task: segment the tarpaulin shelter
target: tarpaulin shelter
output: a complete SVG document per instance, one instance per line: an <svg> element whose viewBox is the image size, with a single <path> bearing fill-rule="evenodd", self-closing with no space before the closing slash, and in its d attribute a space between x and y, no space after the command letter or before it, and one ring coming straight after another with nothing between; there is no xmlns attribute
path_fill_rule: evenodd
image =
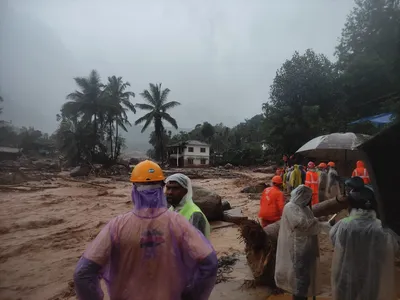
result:
<svg viewBox="0 0 400 300"><path fill-rule="evenodd" d="M399 181L400 161L399 157L400 149L400 122L397 122L379 133L369 140L359 146L361 154L365 156L365 161L379 205L379 211L382 222L400 235L400 196Z"/></svg>
<svg viewBox="0 0 400 300"><path fill-rule="evenodd" d="M368 122L370 122L376 125L382 125L391 123L394 119L394 115L391 113L383 113L381 114L372 116L359 119L348 124L350 125Z"/></svg>

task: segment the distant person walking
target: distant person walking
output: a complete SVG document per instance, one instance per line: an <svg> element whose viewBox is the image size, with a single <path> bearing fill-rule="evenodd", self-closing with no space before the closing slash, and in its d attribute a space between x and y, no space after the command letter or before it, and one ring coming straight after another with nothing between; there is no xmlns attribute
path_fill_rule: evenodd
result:
<svg viewBox="0 0 400 300"><path fill-rule="evenodd" d="M328 199L336 197L340 195L340 191L339 178L340 180L338 173L336 169L336 166L334 162L330 161L327 165L328 165L328 169L327 186L327 197Z"/></svg>
<svg viewBox="0 0 400 300"><path fill-rule="evenodd" d="M308 169L306 175L305 185L310 188L313 191L312 196L312 205L316 205L319 201L318 196L318 186L319 182L318 181L318 176L319 178L317 171L316 171L314 162L309 161L308 165Z"/></svg>
<svg viewBox="0 0 400 300"><path fill-rule="evenodd" d="M364 165L364 162L360 160L356 162L356 167L354 170L352 174L352 177L361 177L363 180L365 185L366 184L370 184L370 178L367 170Z"/></svg>
<svg viewBox="0 0 400 300"><path fill-rule="evenodd" d="M318 194L319 202L322 202L326 200L326 193L328 177L327 168L327 164L322 162L318 166L318 174L319 172L318 181Z"/></svg>

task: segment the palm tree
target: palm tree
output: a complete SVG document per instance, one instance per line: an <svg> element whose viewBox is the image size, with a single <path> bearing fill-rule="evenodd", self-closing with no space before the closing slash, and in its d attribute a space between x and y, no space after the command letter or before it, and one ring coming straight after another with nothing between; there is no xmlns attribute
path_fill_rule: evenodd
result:
<svg viewBox="0 0 400 300"><path fill-rule="evenodd" d="M166 111L180 105L180 103L176 101L167 102L167 98L169 94L170 90L167 88L162 91L161 84L155 84L149 83L150 90L145 90L140 94L144 99L148 103L137 103L136 107L143 110L148 111L144 116L136 120L135 125L145 123L141 131L143 133L153 121L155 129L155 134L158 142L158 146L156 150L157 159L163 162L164 156L164 147L163 136L164 128L163 121L166 121L172 125L176 130L178 127L176 120Z"/></svg>
<svg viewBox="0 0 400 300"><path fill-rule="evenodd" d="M82 122L86 124L93 122L93 133L96 138L98 134L98 125L104 125L104 112L107 111L107 104L102 99L102 85L100 81L100 77L96 70L92 70L88 77L76 77L74 79L80 90L76 90L76 91L67 95L67 99L72 100L65 103L62 107L61 112L66 117L76 119L81 118Z"/></svg>
<svg viewBox="0 0 400 300"><path fill-rule="evenodd" d="M132 111L130 112L136 113L135 105L130 102L130 97L135 97L135 93L125 90L130 86L130 82L123 82L122 77L111 76L113 77L108 77L108 82L105 88L104 92L104 96L110 107L107 113L107 122L109 125L109 135L111 147L111 153L114 159L116 158L120 150L119 133L119 128L120 126L126 133L127 131L126 125L131 126L131 124L128 120L127 112ZM115 128L115 146L113 152L113 128Z"/></svg>

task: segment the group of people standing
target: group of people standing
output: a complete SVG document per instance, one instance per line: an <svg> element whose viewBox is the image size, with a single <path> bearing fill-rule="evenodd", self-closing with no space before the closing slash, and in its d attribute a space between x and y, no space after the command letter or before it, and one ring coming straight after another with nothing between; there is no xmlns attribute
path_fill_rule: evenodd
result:
<svg viewBox="0 0 400 300"><path fill-rule="evenodd" d="M326 164L322 163L317 166L312 162L308 163L308 168L301 181L298 172L302 170L295 165L289 172L289 181L290 201L285 204L284 195L282 191L285 177L277 175L272 178L272 186L265 189L261 197L259 217L263 226L267 226L280 220L275 267L275 280L278 287L292 294L294 300L303 300L314 297L320 293L319 276L319 260L320 256L318 236L322 231L328 234L334 248L331 279L333 300L377 300L396 299L395 284L395 257L399 250L399 237L389 229L383 227L381 222L377 217L377 204L373 190L369 185L370 181L369 175L362 161L358 161L351 178L345 181L346 192L341 195L339 187L333 192L338 193L332 198L339 202L347 202L349 205L347 217L336 222L334 218L327 222L321 222L313 215L312 206L320 201L321 186L326 179L326 193L331 194L332 180L338 185L338 177L333 162Z"/></svg>

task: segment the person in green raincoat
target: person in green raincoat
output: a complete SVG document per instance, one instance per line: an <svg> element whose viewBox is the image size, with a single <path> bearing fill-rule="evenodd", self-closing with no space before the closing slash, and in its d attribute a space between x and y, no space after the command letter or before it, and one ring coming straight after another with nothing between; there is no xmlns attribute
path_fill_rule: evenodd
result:
<svg viewBox="0 0 400 300"><path fill-rule="evenodd" d="M295 164L293 168L293 170L290 174L289 182L292 190L296 188L300 185L302 184L302 179L301 172L299 168L299 165Z"/></svg>
<svg viewBox="0 0 400 300"><path fill-rule="evenodd" d="M192 199L193 193L192 186L190 178L185 175L180 173L177 173L170 176L166 179L165 193L167 198L168 203L171 205L170 209L173 210L182 215L195 227L201 232L203 233L205 237L209 239L210 231L210 225L206 217L199 207L194 203Z"/></svg>

